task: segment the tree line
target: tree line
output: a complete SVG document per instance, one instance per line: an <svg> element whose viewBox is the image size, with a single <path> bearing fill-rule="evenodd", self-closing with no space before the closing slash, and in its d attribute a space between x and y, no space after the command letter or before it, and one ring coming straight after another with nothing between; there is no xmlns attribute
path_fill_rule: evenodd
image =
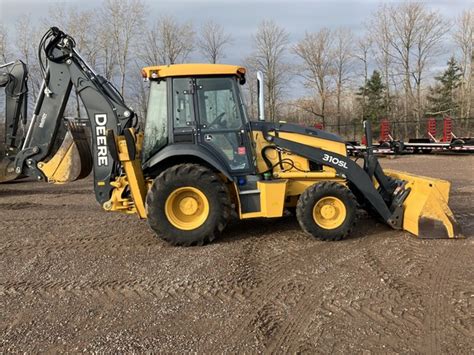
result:
<svg viewBox="0 0 474 355"><path fill-rule="evenodd" d="M29 85L32 99L36 99L41 83L37 51L40 36L53 24L75 37L80 54L97 71L113 82L132 107L143 117L146 110L147 87L138 74L142 66L183 63L188 61L192 53L199 53L207 62L214 63L225 61L243 65L249 70L245 91L250 117L256 117L257 91L255 72L259 70L265 74L266 113L268 120L285 120L312 125L318 123L345 136L350 135L351 127L363 119L371 119L376 125L381 118L387 118L396 125L400 137L424 135L424 118L449 116L458 118L464 134L470 134L470 118L474 112L474 8L467 9L455 19L447 18L437 10L430 9L422 2L381 3L364 21L365 32L357 35L349 28L307 30L302 38L292 43L289 31L272 20L264 20L258 24L250 39L252 54L246 58L226 58L226 54L235 40L218 21L208 20L198 26L190 21L183 21L171 16L160 16L151 20L143 0L104 0L97 8L85 10L66 5L52 6L46 19L34 22L31 16L21 16L11 28L0 24L0 63L19 58L26 62L30 71ZM83 114L78 98L69 109L71 114L79 115ZM453 54L444 68L439 68L439 57L445 57L446 51Z"/></svg>

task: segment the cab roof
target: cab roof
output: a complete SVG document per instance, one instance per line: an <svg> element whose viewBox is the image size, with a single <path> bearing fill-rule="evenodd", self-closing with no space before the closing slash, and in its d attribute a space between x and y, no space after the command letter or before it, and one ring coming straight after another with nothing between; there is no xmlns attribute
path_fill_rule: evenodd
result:
<svg viewBox="0 0 474 355"><path fill-rule="evenodd" d="M245 76L246 69L240 66L220 64L172 64L174 65L154 66L144 67L142 70L142 77L150 79L155 79L169 77L192 76L226 75L235 75L241 77Z"/></svg>

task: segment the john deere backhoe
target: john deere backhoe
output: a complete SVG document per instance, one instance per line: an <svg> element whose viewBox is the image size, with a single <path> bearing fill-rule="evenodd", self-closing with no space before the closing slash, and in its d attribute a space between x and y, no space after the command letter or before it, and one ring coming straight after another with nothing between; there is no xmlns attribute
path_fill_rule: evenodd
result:
<svg viewBox="0 0 474 355"><path fill-rule="evenodd" d="M371 130L368 121L365 128L368 144L362 168L348 157L345 142L337 136L320 130L286 123L264 122L263 95L259 97L260 104L259 121L249 122L239 89L245 82L245 69L238 66L206 64L189 64L149 67L142 69L142 75L150 84L148 108L144 130L137 128L135 115L112 84L93 71L76 51L74 39L56 28L51 28L44 36L40 44L44 81L25 137L17 137L18 123L26 120L26 68L19 62L5 73L0 85L6 86L6 134L0 172L2 182L28 176L54 183L63 183L85 177L93 170L96 199L106 211L119 211L147 218L150 226L161 238L175 245L200 245L213 240L225 229L233 210L241 219L282 217L286 208L294 210L302 229L310 235L325 240L338 240L347 236L355 222L357 208L365 208L394 229L403 229L418 236L431 238L460 236L456 221L448 205L450 182L382 169L371 148ZM89 119L92 138L90 143L82 127L70 121L65 129L63 114L73 86L83 103ZM260 95L264 91L260 77Z"/></svg>

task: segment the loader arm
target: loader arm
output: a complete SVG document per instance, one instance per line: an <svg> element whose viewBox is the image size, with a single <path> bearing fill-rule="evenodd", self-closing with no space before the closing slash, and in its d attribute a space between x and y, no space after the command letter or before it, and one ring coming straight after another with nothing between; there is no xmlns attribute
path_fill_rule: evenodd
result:
<svg viewBox="0 0 474 355"><path fill-rule="evenodd" d="M13 167L15 173L34 177L39 180L46 179L44 164L50 161L55 152L55 143L61 130L61 126L64 112L73 87L80 98L86 110L90 123L92 138L92 154L95 192L97 201L102 205L110 199L111 193L114 188L111 184L121 172L120 162L114 159L107 144L107 134L110 130L117 136L123 135L125 129L132 127L135 116L134 112L125 104L123 99L111 83L101 76L96 74L74 49L75 43L73 39L56 28L51 28L45 35L40 44L40 50L44 50L45 59L41 61L44 79L22 149L16 156L8 170L10 173ZM64 152L59 149L58 153L67 155L71 146L66 146ZM75 163L69 162L66 168L73 167Z"/></svg>
<svg viewBox="0 0 474 355"><path fill-rule="evenodd" d="M459 226L448 206L449 182L395 171L384 171L371 150L371 134L370 123L366 124L366 133L368 140L368 149L364 156L364 167L361 167L349 157L324 148L300 143L294 140L283 138L284 133L313 134L312 130L307 132L296 126L289 124L262 124L261 128L265 139L279 149L294 153L316 163L331 167L336 171L338 176L347 180L348 185L363 207L367 208L379 215L388 225L395 229L404 229L418 236L430 238L450 237L448 238L462 237ZM328 136L324 139L332 139L335 137Z"/></svg>

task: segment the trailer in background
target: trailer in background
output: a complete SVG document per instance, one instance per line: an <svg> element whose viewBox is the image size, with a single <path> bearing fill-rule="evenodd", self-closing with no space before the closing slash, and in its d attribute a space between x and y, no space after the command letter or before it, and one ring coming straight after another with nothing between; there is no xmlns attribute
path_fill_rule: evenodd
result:
<svg viewBox="0 0 474 355"><path fill-rule="evenodd" d="M443 135L441 139L437 139L437 122L435 118L429 118L427 121L427 137L421 138L411 138L406 142L394 139L391 134L390 123L387 119L380 120L380 135L378 143L373 143L374 153L383 155L400 154L425 154L434 153L438 154L461 153L474 153L474 138L466 137L458 137L453 132L453 122L451 117L445 117L443 120ZM365 137L362 137L361 143L352 141L347 143L347 148L350 154L355 155L359 154L367 149Z"/></svg>

